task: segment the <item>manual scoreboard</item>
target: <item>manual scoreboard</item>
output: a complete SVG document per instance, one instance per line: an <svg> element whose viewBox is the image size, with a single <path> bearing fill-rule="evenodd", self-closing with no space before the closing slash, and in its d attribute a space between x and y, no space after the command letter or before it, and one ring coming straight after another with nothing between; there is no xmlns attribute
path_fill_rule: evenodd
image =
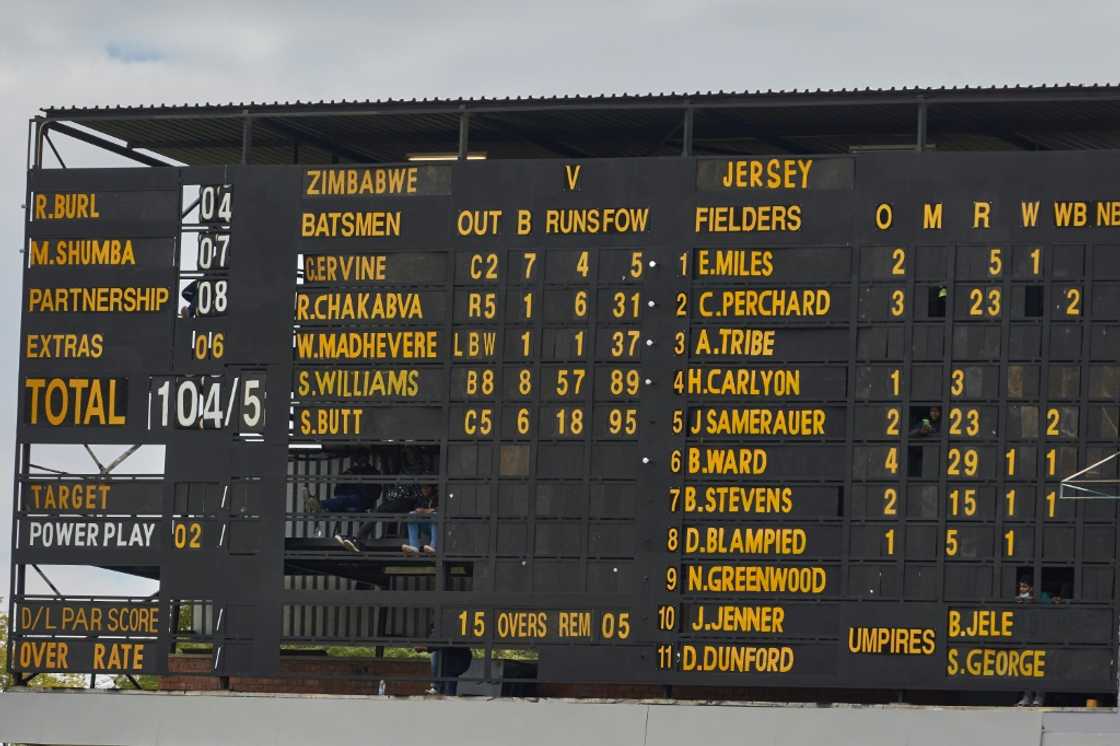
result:
<svg viewBox="0 0 1120 746"><path fill-rule="evenodd" d="M852 156L509 161L375 165L31 171L29 178L20 357L11 668L16 671L162 672L183 634L208 643L215 674L276 675L284 644L451 645L535 650L540 681L1105 692L1116 689L1117 501L1068 499L1067 478L1097 479L1092 495L1116 494L1120 378L1120 159L1110 154L865 153ZM389 444L433 453L427 481L438 496L435 554L405 558L381 545L353 554L330 541L336 515L303 504L345 476L345 454ZM30 595L28 569L62 564L100 565L159 579L159 594L145 599ZM43 470L39 450L63 443L161 447L163 470L152 477L75 465Z"/></svg>

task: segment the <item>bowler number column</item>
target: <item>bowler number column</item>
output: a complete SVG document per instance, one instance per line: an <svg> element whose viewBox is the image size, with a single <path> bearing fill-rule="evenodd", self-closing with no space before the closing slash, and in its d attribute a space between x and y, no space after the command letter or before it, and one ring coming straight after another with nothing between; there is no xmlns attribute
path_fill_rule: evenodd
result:
<svg viewBox="0 0 1120 746"><path fill-rule="evenodd" d="M681 536L683 531L684 459L687 409L680 395L685 393L688 365L690 335L688 313L691 284L691 251L685 248L665 270L671 274L671 321L664 332L668 338L662 341L660 353L670 352L672 363L670 379L661 383L672 387L674 405L666 422L660 425L670 433L667 441L670 449L668 456L661 468L667 472L667 489L661 500L668 513L664 534L665 561L661 576L655 579L658 601L656 613L657 645L656 663L659 670L675 670L677 659L675 643L681 611Z"/></svg>

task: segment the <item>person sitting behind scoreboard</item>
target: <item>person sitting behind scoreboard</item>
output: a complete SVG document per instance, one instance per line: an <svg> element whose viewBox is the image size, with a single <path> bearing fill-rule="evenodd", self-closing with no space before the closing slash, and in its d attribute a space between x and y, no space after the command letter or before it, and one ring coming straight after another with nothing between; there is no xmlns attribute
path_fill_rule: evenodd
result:
<svg viewBox="0 0 1120 746"><path fill-rule="evenodd" d="M942 410L940 406L934 405L929 408L927 417L922 417L911 430L909 435L919 437L934 434L940 432Z"/></svg>
<svg viewBox="0 0 1120 746"><path fill-rule="evenodd" d="M433 555L436 551L438 531L435 522L438 503L438 492L436 486L431 484L425 484L420 486L420 493L416 505L405 520L408 534L408 543L401 545L402 552L407 555L414 556L422 552ZM428 539L427 543L422 543L421 535L426 533Z"/></svg>
<svg viewBox="0 0 1120 746"><path fill-rule="evenodd" d="M344 481L336 483L331 497L325 500L320 500L312 495L305 486L303 490L305 512L311 513L326 512L364 512L373 510L381 493L381 487L378 483ZM355 453L349 466L341 472L338 476L380 476L381 472L370 460L370 453L363 448ZM345 548L357 551L355 542L363 542L376 526L371 523L362 525L357 536L352 538L336 533L334 540Z"/></svg>
<svg viewBox="0 0 1120 746"><path fill-rule="evenodd" d="M413 446L384 446L380 448L381 475L386 477L416 475L430 473L430 461L421 447ZM421 494L420 487L415 481L403 480L387 484L380 492L380 504L373 509L374 513L404 515L410 513L418 506ZM363 551L381 523L378 519L363 522L356 536L335 535L335 540L348 550L357 553Z"/></svg>
<svg viewBox="0 0 1120 746"><path fill-rule="evenodd" d="M335 483L331 498L324 500L316 499L304 486L304 504L305 512L358 512L371 510L376 503L381 491L380 484L346 481ZM379 471L370 461L370 453L363 449L354 453L350 465L338 475L342 477L380 475Z"/></svg>

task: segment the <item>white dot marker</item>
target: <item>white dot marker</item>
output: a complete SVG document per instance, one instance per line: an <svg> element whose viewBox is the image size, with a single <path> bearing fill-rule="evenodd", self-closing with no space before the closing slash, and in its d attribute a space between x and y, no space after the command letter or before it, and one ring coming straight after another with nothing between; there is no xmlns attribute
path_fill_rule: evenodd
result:
<svg viewBox="0 0 1120 746"><path fill-rule="evenodd" d="M654 308L656 305L655 301L652 300L648 301L647 306L650 308Z"/></svg>
<svg viewBox="0 0 1120 746"><path fill-rule="evenodd" d="M649 347L653 346L654 342L651 338L646 340L646 346Z"/></svg>
<svg viewBox="0 0 1120 746"><path fill-rule="evenodd" d="M657 266L657 262L655 260L651 260L647 263L650 268L654 268Z"/></svg>
<svg viewBox="0 0 1120 746"><path fill-rule="evenodd" d="M645 464L649 464L651 460L649 457L642 457L642 463Z"/></svg>
<svg viewBox="0 0 1120 746"><path fill-rule="evenodd" d="M648 378L644 379L644 384L648 386L653 384L651 383L653 383L652 379Z"/></svg>

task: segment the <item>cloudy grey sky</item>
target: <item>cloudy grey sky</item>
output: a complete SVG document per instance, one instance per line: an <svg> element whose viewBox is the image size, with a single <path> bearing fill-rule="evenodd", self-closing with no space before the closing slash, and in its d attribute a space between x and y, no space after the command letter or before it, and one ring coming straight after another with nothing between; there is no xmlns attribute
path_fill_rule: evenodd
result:
<svg viewBox="0 0 1120 746"><path fill-rule="evenodd" d="M27 119L45 105L138 104L312 99L554 94L927 85L1105 82L1120 69L1120 47L1113 36L1120 25L1120 3L1110 0L1051 3L998 0L886 1L776 0L561 0L550 3L503 0L389 2L385 0L224 2L86 2L2 0L0 12L0 229L7 257L0 273L0 302L7 322L0 324L0 349L8 352L0 367L0 416L0 524L0 594L7 594L11 501L10 493L15 416L24 165ZM117 165L61 136L56 142L69 165ZM97 586L99 591L138 592L144 587L116 575ZM86 574L60 573L63 593L85 593Z"/></svg>

